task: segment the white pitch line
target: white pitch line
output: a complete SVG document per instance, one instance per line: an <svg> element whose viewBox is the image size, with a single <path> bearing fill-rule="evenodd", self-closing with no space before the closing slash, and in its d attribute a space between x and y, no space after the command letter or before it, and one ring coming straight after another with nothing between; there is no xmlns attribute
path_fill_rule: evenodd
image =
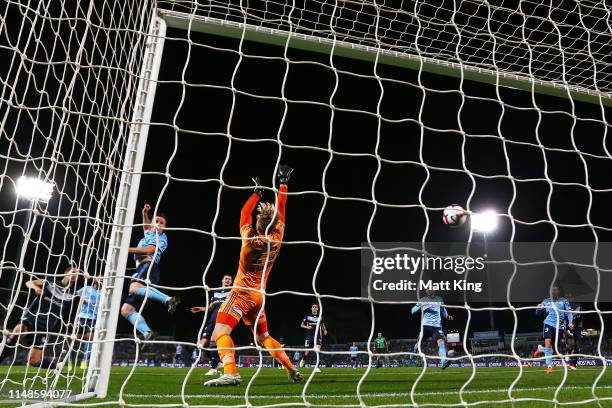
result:
<svg viewBox="0 0 612 408"><path fill-rule="evenodd" d="M335 377L360 377L363 375L359 372L351 373L337 373L333 370L347 370L344 368L323 368L321 373L315 374L315 378L324 377L328 372ZM497 367L486 367L486 375L497 374L503 375L507 373L517 373L521 370L515 369L511 369L501 370ZM466 371L471 371L471 367L463 367L459 368L453 368L452 371L446 370L443 375L456 374L465 374ZM277 369L263 368L270 371L261 371L256 377L274 377L278 376ZM390 372L386 372L384 376L395 375L402 376L411 375L418 376L420 371L410 371L402 372L398 371ZM531 373L536 374L542 374L543 367L530 367L527 369L523 370L523 374ZM157 373L140 371L137 376L160 376L167 377L169 373ZM575 372L594 371L602 371L601 368L580 368ZM427 374L436 373L437 368L427 368ZM477 375L484 374L483 367L477 367ZM116 372L110 374L117 376L125 376L125 373L120 373ZM302 372L306 376L310 376L310 372ZM612 370L607 369L606 372L612 372ZM371 371L370 376L376 373ZM198 375L195 372L192 376ZM560 373L563 370L559 369ZM569 370L567 372L573 372Z"/></svg>
<svg viewBox="0 0 612 408"><path fill-rule="evenodd" d="M244 399L245 395L209 394L185 394L184 398L208 398L231 399ZM306 399L322 399L345 398L357 398L357 394L314 394L312 395L306 395ZM177 398L181 397L180 395L166 394L124 394L123 398ZM302 394L288 395L282 395L275 394L271 395L249 395L249 399L277 399L302 398ZM412 395L408 392L399 392L395 393L362 393L362 397L403 397ZM459 391L429 391L427 392L415 392L413 396L453 395L459 394ZM502 389L480 390L467 390L461 394L478 394L501 393L507 393L508 387ZM557 387L531 387L527 388L523 387L521 388L514 388L512 392L523 392L553 390ZM564 390L574 390L591 389L591 386L568 386L561 389ZM612 389L612 385L608 386L598 386L595 390Z"/></svg>

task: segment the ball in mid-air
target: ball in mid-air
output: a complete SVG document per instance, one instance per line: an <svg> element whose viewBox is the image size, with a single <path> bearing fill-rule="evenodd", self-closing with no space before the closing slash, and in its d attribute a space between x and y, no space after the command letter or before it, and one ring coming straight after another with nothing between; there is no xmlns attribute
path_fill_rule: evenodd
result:
<svg viewBox="0 0 612 408"><path fill-rule="evenodd" d="M452 204L444 209L443 214L443 222L447 225L451 227L459 227L463 225L466 221L468 217L468 213L461 206L457 204Z"/></svg>

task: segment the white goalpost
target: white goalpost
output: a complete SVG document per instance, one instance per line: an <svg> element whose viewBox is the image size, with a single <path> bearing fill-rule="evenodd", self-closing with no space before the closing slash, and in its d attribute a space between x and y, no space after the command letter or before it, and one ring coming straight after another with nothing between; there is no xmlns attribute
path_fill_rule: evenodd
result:
<svg viewBox="0 0 612 408"><path fill-rule="evenodd" d="M115 333L122 299L122 287L128 262L128 254L127 250L130 245L131 231L131 224L134 217L140 179L153 107L153 103L163 50L163 44L166 28L165 21L153 14L149 27L136 95L135 103L128 137L126 155L114 213L114 225L112 229L103 286L92 352L91 364L88 369L86 389L92 389L98 397L102 398L106 396L112 363Z"/></svg>
<svg viewBox="0 0 612 408"><path fill-rule="evenodd" d="M599 329L593 349L578 356L598 364L586 399L561 401L568 374L568 364L561 362L564 375L551 398L525 396L523 363L533 360L515 348L521 313L537 307L518 305L511 297L511 285L522 262L512 254L502 261L515 268L500 306L476 306L456 301L448 310L468 316L460 325L463 352L450 360L470 364L473 371L457 391L460 406L537 401L555 404L599 404L612 398L598 389L607 372L605 320L611 312L603 308L607 266L598 265L600 246L610 235L612 225L602 213L612 184L604 175L612 168L608 134L612 87L612 8L603 1L534 2L526 0L394 0L312 0L208 1L168 0L60 2L15 0L0 7L0 79L0 243L0 281L4 287L1 352L5 362L0 371L0 403L14 403L12 391L45 388L45 394L28 395L20 400L37 407L76 403L94 406L132 404L127 389L140 361L140 339L116 339L125 284L129 279L129 251L133 228L141 226L135 218L143 176L156 175L164 179L153 211L158 211L172 184L214 185L214 213L207 228L175 223L167 231L175 236L196 233L211 240L212 249L202 270L202 279L168 289L204 291L208 301L220 243L239 241L238 232L226 232L221 204L232 194L250 192L252 185L235 177L236 157L258 156L258 144L269 146L271 160L278 164L282 157L316 156L317 183L290 190L289 198L314 213L312 232L288 230L283 252L301 246L317 249L316 255L299 259L310 272L311 287L266 292L273 301L288 295L317 301L324 320L327 302L360 302L366 304L363 372L355 384L355 401L343 405L427 405L428 392L420 391L431 357L420 347L390 353L395 358L409 357L423 362L412 383L402 393L376 394L365 385L380 356L372 350L378 327L376 307L410 304L401 300L379 301L369 292L337 294L321 283L321 275L330 280L330 253L357 260L361 251L376 250L379 242L417 242L442 241L483 242L486 254L487 234L469 230L441 230L439 214L454 199L472 213L493 202L505 231L503 239L508 245L549 234L551 261L555 270L565 263L552 256L556 243L574 235L594 244L588 266L598 271L591 308L580 312L597 318ZM77 333L79 302L62 303L55 327L14 330L35 295L23 283L35 279L53 283L70 266L78 268L80 286L102 279L93 340L85 341ZM504 312L514 320L508 353L472 353L466 345L473 315ZM517 363L517 374L499 398L474 400L469 387L476 379L476 362L488 358L506 358ZM279 366L256 341L249 347L236 344L238 365L258 368L241 396L232 396L231 403L251 405L261 368ZM180 137L198 135L205 145L219 139L228 145L196 164L209 169L193 168L187 177L178 170ZM152 133L172 132L174 149L159 171L143 171ZM22 175L52 183L52 199L31 201L26 209L12 191ZM168 406L218 405L219 394L187 392L196 367L194 362ZM246 86L239 75L247 63L277 63L281 78L266 89L268 77ZM120 388L110 392L111 372L118 347L129 340L136 348ZM314 370L296 395L278 396L278 404L316 405L308 393L318 378ZM27 363L34 347L25 337L45 336L42 357L54 361L55 370ZM176 110L158 121L154 110L171 94L161 84L179 88ZM88 368L82 372L64 370L72 352L83 353L84 343L90 345ZM191 126L185 106L201 104L202 120L224 124L223 128ZM148 346L192 345L200 361L202 325L189 342L158 340ZM349 351L334 352L310 349L317 368L322 359L349 355ZM227 55L223 63L208 59L206 69L192 65L194 56ZM345 222L355 228L340 238L329 232L329 224ZM324 89L319 94L296 90L292 80ZM165 389L154 399L134 406L165 406ZM407 175L406 193L393 183L391 173ZM201 99L190 92L225 92L218 100ZM559 195L583 204L580 218ZM184 48L184 60L163 53L170 47ZM170 67L168 78L159 79L161 68ZM340 219L355 210L358 220ZM241 143L253 148L247 154L239 151ZM304 347L288 347L288 353L306 351ZM48 392L71 389L69 396ZM314 197L318 206L299 201ZM307 173L311 168L296 168L296 174ZM313 128L324 135L309 137ZM360 188L366 173L368 188ZM188 251L178 245L170 250Z"/></svg>

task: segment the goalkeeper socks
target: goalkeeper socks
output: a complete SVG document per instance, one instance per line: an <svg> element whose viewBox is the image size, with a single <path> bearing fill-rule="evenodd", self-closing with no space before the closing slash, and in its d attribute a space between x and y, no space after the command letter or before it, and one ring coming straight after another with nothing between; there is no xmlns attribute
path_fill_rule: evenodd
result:
<svg viewBox="0 0 612 408"><path fill-rule="evenodd" d="M552 358L552 349L548 347L541 347L541 351L544 353L545 357L546 355L545 362L547 366L552 366L553 359Z"/></svg>
<svg viewBox="0 0 612 408"><path fill-rule="evenodd" d="M223 363L224 367L224 374L237 374L238 372L236 367L235 358L235 347L234 343L232 339L229 335L225 334L217 338L216 342L220 358Z"/></svg>
<svg viewBox="0 0 612 408"><path fill-rule="evenodd" d="M216 368L220 361L220 359L218 351L216 348L217 347L216 342L211 342L210 347L215 349L211 351L209 351L209 357L211 362L211 366L212 368Z"/></svg>
<svg viewBox="0 0 612 408"><path fill-rule="evenodd" d="M271 336L269 336L263 341L263 345L274 359L285 367L285 369L290 370L294 368L293 364L285 352L282 348L281 344L275 339Z"/></svg>
<svg viewBox="0 0 612 408"><path fill-rule="evenodd" d="M134 311L132 312L126 316L126 318L132 325L136 327L136 329L140 334L144 335L148 334L151 330L150 328L147 324L144 318L138 312Z"/></svg>
<svg viewBox="0 0 612 408"><path fill-rule="evenodd" d="M148 295L146 287L140 287L135 290L134 295L142 297L147 297L148 299L156 301L165 304L170 298L169 296L163 293L157 289L152 287L148 287Z"/></svg>
<svg viewBox="0 0 612 408"><path fill-rule="evenodd" d="M445 343L441 343L437 345L439 350L438 352L440 359L441 364L444 365L446 362L446 356L447 356L446 352Z"/></svg>

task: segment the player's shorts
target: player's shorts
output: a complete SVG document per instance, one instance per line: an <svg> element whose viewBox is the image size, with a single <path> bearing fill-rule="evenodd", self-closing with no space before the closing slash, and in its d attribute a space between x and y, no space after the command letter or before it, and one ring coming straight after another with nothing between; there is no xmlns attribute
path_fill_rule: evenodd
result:
<svg viewBox="0 0 612 408"><path fill-rule="evenodd" d="M380 355L381 354L385 354L387 353L387 349L385 348L375 348L375 353Z"/></svg>
<svg viewBox="0 0 612 408"><path fill-rule="evenodd" d="M424 325L423 328L423 339L427 339L427 338L431 337L433 342L436 343L440 339L444 340L445 335L441 327L430 326Z"/></svg>
<svg viewBox="0 0 612 408"><path fill-rule="evenodd" d="M140 283L144 285L143 281L147 279L147 275L149 268L150 262L140 264L136 271L131 277L130 283L135 282ZM160 271L159 267L157 263L153 263L151 269L149 276L148 276L151 283L155 284L159 283L160 275ZM136 309L139 309L142 303L142 298L138 296L134 295L130 295L125 299L124 303L130 304L132 306Z"/></svg>
<svg viewBox="0 0 612 408"><path fill-rule="evenodd" d="M315 342L315 338L314 334L312 335L306 335L305 340L304 347L308 348L312 347L316 344L316 345L321 346L322 344L322 336L320 336L320 335L316 337L316 343Z"/></svg>
<svg viewBox="0 0 612 408"><path fill-rule="evenodd" d="M207 322L202 333L201 339L210 339L216 323L218 311L219 311L221 305L219 304L218 304L212 308L209 313Z"/></svg>
<svg viewBox="0 0 612 408"><path fill-rule="evenodd" d="M555 327L551 326L545 324L543 330L543 338L546 339L550 339L555 342L556 337L556 333L557 331ZM563 334L565 330L563 329L559 329L559 335L560 333L563 337Z"/></svg>
<svg viewBox="0 0 612 408"><path fill-rule="evenodd" d="M25 309L21 318L21 323L27 326L27 331L35 332L31 346L38 349L42 349L47 342L48 332L54 331L60 321L55 316L48 314L43 314L35 315Z"/></svg>
<svg viewBox="0 0 612 408"><path fill-rule="evenodd" d="M226 301L222 303L217 314L216 323L226 324L233 328L242 320L248 326L253 326L257 320L256 333L263 333L267 332L267 323L265 313L262 308L263 304L263 297L259 292L236 289L232 289L228 295ZM262 313L259 315L260 309Z"/></svg>
<svg viewBox="0 0 612 408"><path fill-rule="evenodd" d="M579 341L583 339L582 330L579 328L576 328L566 331L566 334L568 339L572 339L575 341Z"/></svg>

